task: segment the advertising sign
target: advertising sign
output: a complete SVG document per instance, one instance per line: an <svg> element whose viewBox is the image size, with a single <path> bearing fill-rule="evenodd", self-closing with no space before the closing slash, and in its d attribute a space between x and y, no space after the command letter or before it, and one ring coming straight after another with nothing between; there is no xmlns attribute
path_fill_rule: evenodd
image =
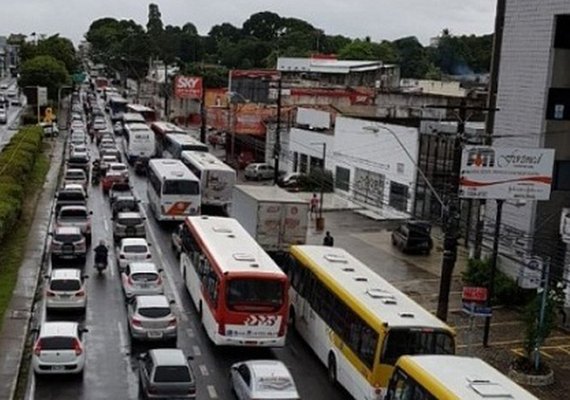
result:
<svg viewBox="0 0 570 400"><path fill-rule="evenodd" d="M181 99L190 98L201 99L202 95L203 85L201 77L183 76L180 75L175 77L175 97Z"/></svg>
<svg viewBox="0 0 570 400"><path fill-rule="evenodd" d="M487 288L483 287L463 287L462 296L462 301L481 302L485 302L488 296L488 292Z"/></svg>
<svg viewBox="0 0 570 400"><path fill-rule="evenodd" d="M554 158L554 150L539 148L521 148L481 146L465 146L462 156L459 194L461 198L486 199L501 199L548 200L550 196Z"/></svg>
<svg viewBox="0 0 570 400"><path fill-rule="evenodd" d="M524 259L523 264L519 269L517 280L519 287L526 289L536 289L541 286L542 274L543 266L544 262L542 258L537 256L532 256Z"/></svg>

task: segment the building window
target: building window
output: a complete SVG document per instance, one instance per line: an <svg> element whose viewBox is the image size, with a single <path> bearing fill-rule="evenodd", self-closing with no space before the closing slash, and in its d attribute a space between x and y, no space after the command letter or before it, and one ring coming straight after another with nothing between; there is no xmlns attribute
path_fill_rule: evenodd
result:
<svg viewBox="0 0 570 400"><path fill-rule="evenodd" d="M323 160L320 158L310 156L310 171L313 171L317 169L323 169Z"/></svg>
<svg viewBox="0 0 570 400"><path fill-rule="evenodd" d="M570 161L555 161L554 168L554 177L552 189L559 191L570 191Z"/></svg>
<svg viewBox="0 0 570 400"><path fill-rule="evenodd" d="M407 211L408 195L409 187L405 185L395 182L390 182L390 189L389 202L390 206L398 210L405 212Z"/></svg>
<svg viewBox="0 0 570 400"><path fill-rule="evenodd" d="M335 178L335 187L341 190L348 192L350 187L350 170L345 168L339 167L337 165L336 169Z"/></svg>
<svg viewBox="0 0 570 400"><path fill-rule="evenodd" d="M305 154L301 154L300 157L300 165L299 172L302 173L308 173L308 156Z"/></svg>
<svg viewBox="0 0 570 400"><path fill-rule="evenodd" d="M295 172L299 171L298 170L299 158L299 153L295 152L293 154L293 167L292 171Z"/></svg>
<svg viewBox="0 0 570 400"><path fill-rule="evenodd" d="M397 163L397 173L402 174L404 173L404 163Z"/></svg>

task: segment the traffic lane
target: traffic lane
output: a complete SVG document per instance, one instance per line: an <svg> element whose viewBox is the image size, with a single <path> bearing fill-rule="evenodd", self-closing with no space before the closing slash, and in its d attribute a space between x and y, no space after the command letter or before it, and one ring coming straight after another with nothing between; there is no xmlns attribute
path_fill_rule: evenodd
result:
<svg viewBox="0 0 570 400"><path fill-rule="evenodd" d="M178 262L171 248L171 233L176 224L168 224L161 226L148 210L146 194L146 179L131 174L131 181L136 194L146 209L148 237L153 241L153 249L161 249L161 256L162 266L172 282L170 288L178 293L178 304L181 314L187 315L187 321L183 320L180 331L182 334L178 346L184 350L186 354L194 354L195 348L199 349L200 353L193 362L196 372L203 382L199 389L203 394L204 385L209 395L213 384L219 398L224 399L231 398L230 382L228 377L230 368L233 363L253 359L280 359L289 367L301 394L302 398L340 400L348 398L346 393L330 385L328 381L325 369L309 347L304 344L300 337L293 332L289 333L286 347L282 349L234 348L221 348L213 345L207 336L198 319L196 311L184 285L179 271Z"/></svg>
<svg viewBox="0 0 570 400"><path fill-rule="evenodd" d="M0 150L9 142L12 137L17 131L19 125L18 120L20 114L21 108L20 106L11 106L8 108L7 123L0 125Z"/></svg>

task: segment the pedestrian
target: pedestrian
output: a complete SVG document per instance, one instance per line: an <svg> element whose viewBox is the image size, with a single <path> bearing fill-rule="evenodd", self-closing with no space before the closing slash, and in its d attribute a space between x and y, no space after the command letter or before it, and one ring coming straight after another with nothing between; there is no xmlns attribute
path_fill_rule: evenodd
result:
<svg viewBox="0 0 570 400"><path fill-rule="evenodd" d="M313 195L310 201L310 216L312 220L313 216L314 215L318 212L317 211L319 204L319 200L316 193L313 193Z"/></svg>
<svg viewBox="0 0 570 400"><path fill-rule="evenodd" d="M325 236L323 239L323 246L327 246L332 247L334 246L334 238L331 236L330 231L327 231Z"/></svg>

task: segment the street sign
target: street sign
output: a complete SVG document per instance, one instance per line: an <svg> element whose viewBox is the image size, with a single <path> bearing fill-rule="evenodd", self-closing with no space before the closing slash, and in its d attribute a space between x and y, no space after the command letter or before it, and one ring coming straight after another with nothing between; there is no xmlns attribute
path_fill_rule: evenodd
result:
<svg viewBox="0 0 570 400"><path fill-rule="evenodd" d="M480 302L482 303L487 301L488 296L488 292L487 288L483 287L463 287L462 298L463 302Z"/></svg>
<svg viewBox="0 0 570 400"><path fill-rule="evenodd" d="M542 278L542 272L544 264L544 260L540 257L536 256L531 256L533 257L528 257L523 260L523 265L521 265L517 279L518 286L524 289L536 289L540 287Z"/></svg>
<svg viewBox="0 0 570 400"><path fill-rule="evenodd" d="M37 86L37 91L38 107L43 106L48 104L48 94L47 87L41 87Z"/></svg>
<svg viewBox="0 0 570 400"><path fill-rule="evenodd" d="M174 89L175 93L175 97L181 99L190 98L201 99L202 95L203 86L202 77L182 76L180 75L175 77L175 85Z"/></svg>
<svg viewBox="0 0 570 400"><path fill-rule="evenodd" d="M492 313L492 308L483 304L475 302L463 302L463 311L467 314L471 316L484 317L491 317Z"/></svg>
<svg viewBox="0 0 570 400"><path fill-rule="evenodd" d="M78 73L74 73L72 78L75 83L80 84L84 82L86 77L86 73L84 72L80 72Z"/></svg>
<svg viewBox="0 0 570 400"><path fill-rule="evenodd" d="M459 193L462 198L509 200L509 199L530 200L548 200L550 196L554 159L554 149L536 148L522 148L479 146L465 146L463 150L461 166L460 186Z"/></svg>

